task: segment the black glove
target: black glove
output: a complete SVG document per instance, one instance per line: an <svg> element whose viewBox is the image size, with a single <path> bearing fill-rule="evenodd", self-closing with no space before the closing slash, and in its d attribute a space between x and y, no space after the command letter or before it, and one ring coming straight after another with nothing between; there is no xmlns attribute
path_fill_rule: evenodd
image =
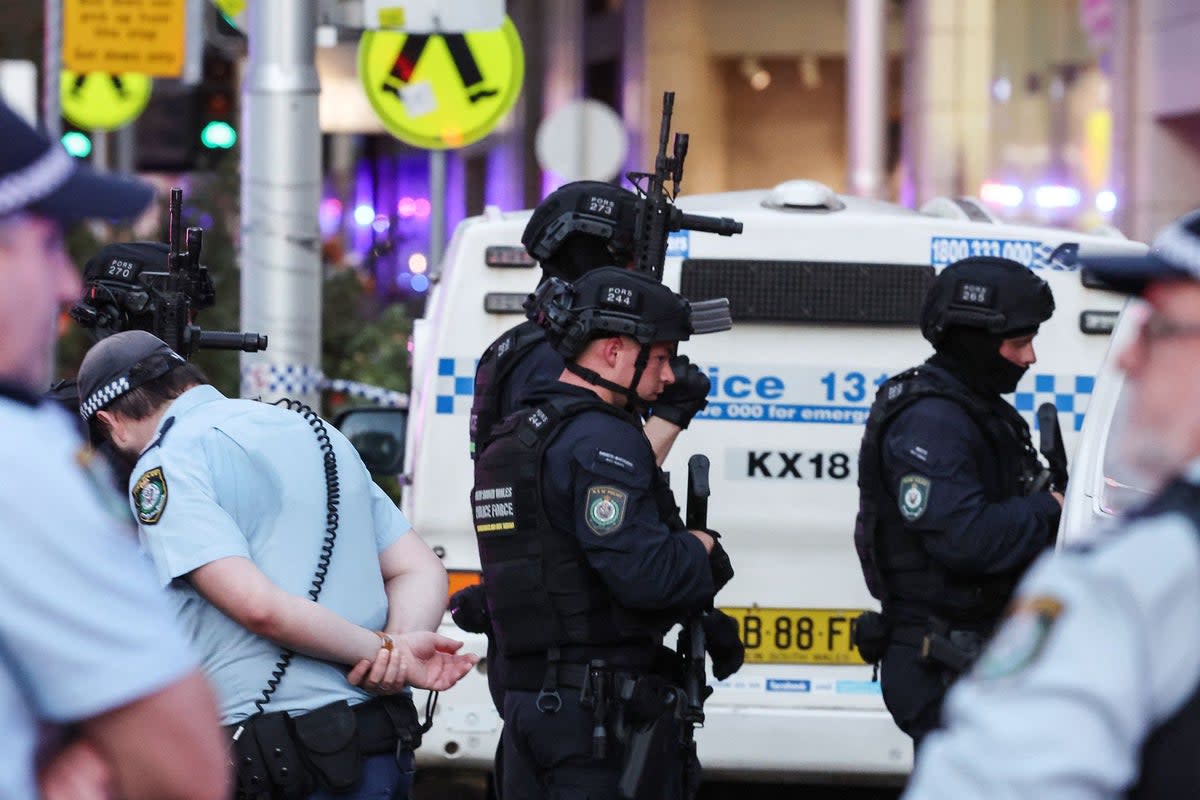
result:
<svg viewBox="0 0 1200 800"><path fill-rule="evenodd" d="M492 627L483 585L476 584L464 588L454 593L449 599L448 607L456 625L464 631L474 633L482 633L492 637Z"/></svg>
<svg viewBox="0 0 1200 800"><path fill-rule="evenodd" d="M707 533L714 539L714 545L709 555L709 562L714 584L714 594L720 591L735 575L729 556L720 543L720 534L714 530L706 529Z"/></svg>
<svg viewBox="0 0 1200 800"><path fill-rule="evenodd" d="M692 364L687 356L679 355L671 358L671 365L676 380L665 388L653 405L653 416L686 429L694 416L706 407L708 394L711 386L709 378L696 366Z"/></svg>
<svg viewBox="0 0 1200 800"><path fill-rule="evenodd" d="M715 678L723 680L738 671L744 662L745 648L740 638L738 622L733 618L718 610L713 609L702 613L701 623L705 633L705 648L712 660L712 671Z"/></svg>

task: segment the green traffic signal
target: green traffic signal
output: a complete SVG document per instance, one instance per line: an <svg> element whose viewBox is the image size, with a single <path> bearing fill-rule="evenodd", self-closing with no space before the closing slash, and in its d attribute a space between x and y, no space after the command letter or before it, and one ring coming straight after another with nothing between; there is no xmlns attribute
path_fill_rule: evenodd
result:
<svg viewBox="0 0 1200 800"><path fill-rule="evenodd" d="M68 131L61 136L61 143L69 155L81 159L86 158L92 153L92 143L89 137L84 133L77 131Z"/></svg>
<svg viewBox="0 0 1200 800"><path fill-rule="evenodd" d="M203 128L200 134L200 140L203 146L210 149L230 149L237 143L237 132L228 122L216 120L207 123Z"/></svg>

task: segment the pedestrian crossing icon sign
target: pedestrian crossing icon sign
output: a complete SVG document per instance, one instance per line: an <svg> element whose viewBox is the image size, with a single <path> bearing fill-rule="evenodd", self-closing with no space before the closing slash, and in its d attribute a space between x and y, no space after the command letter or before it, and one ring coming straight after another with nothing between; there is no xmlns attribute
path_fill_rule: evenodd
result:
<svg viewBox="0 0 1200 800"><path fill-rule="evenodd" d="M99 72L78 73L63 69L60 80L60 99L63 116L80 129L91 131L112 131L126 126L141 114L151 97L153 82L149 76L139 73L124 73L114 74Z"/></svg>
<svg viewBox="0 0 1200 800"><path fill-rule="evenodd" d="M364 32L358 48L358 76L372 107L389 132L406 143L426 149L456 149L478 141L492 131L514 105L524 78L524 57L519 35L508 16L497 30L448 33L410 33L382 30Z"/></svg>

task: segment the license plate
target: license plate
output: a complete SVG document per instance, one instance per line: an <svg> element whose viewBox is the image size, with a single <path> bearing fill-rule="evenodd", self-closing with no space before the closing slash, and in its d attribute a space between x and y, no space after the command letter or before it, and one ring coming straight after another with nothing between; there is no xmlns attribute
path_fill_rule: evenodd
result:
<svg viewBox="0 0 1200 800"><path fill-rule="evenodd" d="M727 607L720 609L737 620L745 650L745 663L793 664L861 665L865 663L851 643L851 631L862 609L803 609L747 607Z"/></svg>

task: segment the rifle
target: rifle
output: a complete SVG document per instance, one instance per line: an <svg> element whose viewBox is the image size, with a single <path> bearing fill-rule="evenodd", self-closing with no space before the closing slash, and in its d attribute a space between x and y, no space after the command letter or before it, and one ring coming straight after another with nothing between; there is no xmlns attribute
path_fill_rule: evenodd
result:
<svg viewBox="0 0 1200 800"><path fill-rule="evenodd" d="M199 227L182 228L182 190L175 188L170 191L167 272L144 270L131 279L119 279L109 275L88 275L83 298L70 310L70 316L83 327L93 329L100 338L129 329L146 330L161 339L182 356L188 359L196 348L232 349L253 352L267 348L267 336L254 333L204 331L194 323L195 313L215 304L215 291L209 271L200 262L204 230Z"/></svg>
<svg viewBox="0 0 1200 800"><path fill-rule="evenodd" d="M644 697L642 704L659 712L642 715L653 719L650 723L630 731L623 766L618 782L618 795L625 800L641 800L655 785L655 768L662 763L661 754L676 747L681 751L683 797L693 797L699 782L698 772L693 772L696 759L695 728L703 725L705 718L703 704L709 692L705 670L706 641L700 612L688 617L677 637L677 650L681 663L681 689L669 688L648 702ZM686 524L688 529L705 529L707 525L707 505L709 494L709 459L700 453L689 458ZM628 704L635 689L631 687L623 692L621 699Z"/></svg>
<svg viewBox="0 0 1200 800"><path fill-rule="evenodd" d="M639 193L640 197L634 235L634 265L637 270L650 273L661 282L670 232L692 230L727 236L742 233L743 223L727 218L711 217L684 213L673 204L679 190L688 144L688 134L676 132L671 156L667 151L674 100L674 92L665 92L654 172L628 172L626 177Z"/></svg>
<svg viewBox="0 0 1200 800"><path fill-rule="evenodd" d="M1049 478L1049 487L1053 490L1061 493L1066 490L1068 479L1068 463L1056 406L1048 402L1040 405L1037 411L1037 417L1039 429L1039 451L1047 459Z"/></svg>
<svg viewBox="0 0 1200 800"><path fill-rule="evenodd" d="M681 659L682 685L678 715L682 723L681 740L683 755L683 786L688 787L691 764L696 763L695 729L703 726L705 720L704 703L711 690L708 686L705 669L706 646L705 635L700 613L694 613L687 619L678 636L677 651ZM710 493L709 473L710 461L704 454L694 454L689 458L686 510L686 525L689 530L707 530L708 500Z"/></svg>

